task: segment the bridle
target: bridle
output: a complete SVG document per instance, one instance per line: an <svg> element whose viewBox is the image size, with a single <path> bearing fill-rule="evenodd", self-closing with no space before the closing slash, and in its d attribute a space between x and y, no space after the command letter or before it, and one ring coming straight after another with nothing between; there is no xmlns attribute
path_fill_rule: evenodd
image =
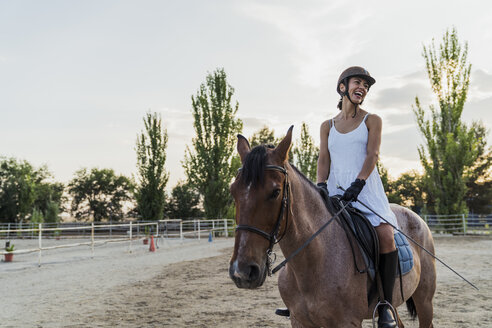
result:
<svg viewBox="0 0 492 328"><path fill-rule="evenodd" d="M279 214L273 230L269 233L265 232L265 231L250 225L242 224L236 226L235 231L244 230L258 234L269 241L269 246L267 249L267 265L269 277L272 273L271 267L276 259L276 255L272 251L275 244L279 242L286 235L288 224L288 216L290 200L290 188L288 178L288 173L285 167L274 165L266 165L264 170L278 171L284 174L285 178L283 183L282 192L283 197L282 198ZM279 237L279 231L285 211L285 220L286 222L283 234ZM242 167L238 170L241 171Z"/></svg>

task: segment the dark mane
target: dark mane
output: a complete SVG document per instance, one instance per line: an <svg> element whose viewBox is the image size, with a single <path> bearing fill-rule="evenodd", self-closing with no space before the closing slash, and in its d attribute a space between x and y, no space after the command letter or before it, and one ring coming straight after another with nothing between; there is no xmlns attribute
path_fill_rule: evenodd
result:
<svg viewBox="0 0 492 328"><path fill-rule="evenodd" d="M267 155L267 148L272 147L268 145L260 145L253 148L250 152L245 158L241 172L240 179L244 184L248 185L251 183L253 187L254 187L263 180L266 163Z"/></svg>
<svg viewBox="0 0 492 328"><path fill-rule="evenodd" d="M242 172L240 176L240 180L247 185L252 184L252 188L256 186L263 181L264 175L267 159L267 149L275 147L271 145L260 145L255 147L251 151L246 157L242 168ZM314 183L305 176L294 164L290 163L291 166L296 173L312 188L318 190Z"/></svg>

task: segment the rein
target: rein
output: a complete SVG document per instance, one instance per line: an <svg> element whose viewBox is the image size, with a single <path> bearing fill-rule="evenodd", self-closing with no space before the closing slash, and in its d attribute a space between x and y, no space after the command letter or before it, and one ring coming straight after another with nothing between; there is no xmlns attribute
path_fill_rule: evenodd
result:
<svg viewBox="0 0 492 328"><path fill-rule="evenodd" d="M335 219L342 213L348 205L350 203L345 203L339 211L327 222L317 231L301 246L290 255L283 261L272 270L270 275L274 274L278 271L284 266L295 256L311 242L318 235Z"/></svg>

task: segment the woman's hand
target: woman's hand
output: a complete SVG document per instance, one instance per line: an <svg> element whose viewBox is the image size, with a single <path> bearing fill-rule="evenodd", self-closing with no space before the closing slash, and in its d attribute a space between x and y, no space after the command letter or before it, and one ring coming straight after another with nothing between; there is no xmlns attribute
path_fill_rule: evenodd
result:
<svg viewBox="0 0 492 328"><path fill-rule="evenodd" d="M348 202L355 201L356 201L358 196L362 190L365 184L365 180L361 179L356 179L351 185L349 188L347 188L341 198L343 200Z"/></svg>

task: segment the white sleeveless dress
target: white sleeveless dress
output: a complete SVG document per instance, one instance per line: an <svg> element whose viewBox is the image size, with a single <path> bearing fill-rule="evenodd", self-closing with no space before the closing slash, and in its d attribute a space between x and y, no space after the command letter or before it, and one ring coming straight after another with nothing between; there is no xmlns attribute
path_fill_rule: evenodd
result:
<svg viewBox="0 0 492 328"><path fill-rule="evenodd" d="M354 182L361 170L367 154L368 130L365 122L369 114L367 114L359 126L351 132L343 133L338 132L332 120L330 120L330 130L328 138L328 149L331 161L329 177L327 183L328 190L330 195L344 194L342 190L337 188L337 184L346 189ZM398 228L396 218L391 209L376 167L367 179L365 185L358 197L358 199L371 208L393 225ZM358 202L352 202L352 206L360 210L369 219L373 226L377 226L385 222L376 215L371 212Z"/></svg>

